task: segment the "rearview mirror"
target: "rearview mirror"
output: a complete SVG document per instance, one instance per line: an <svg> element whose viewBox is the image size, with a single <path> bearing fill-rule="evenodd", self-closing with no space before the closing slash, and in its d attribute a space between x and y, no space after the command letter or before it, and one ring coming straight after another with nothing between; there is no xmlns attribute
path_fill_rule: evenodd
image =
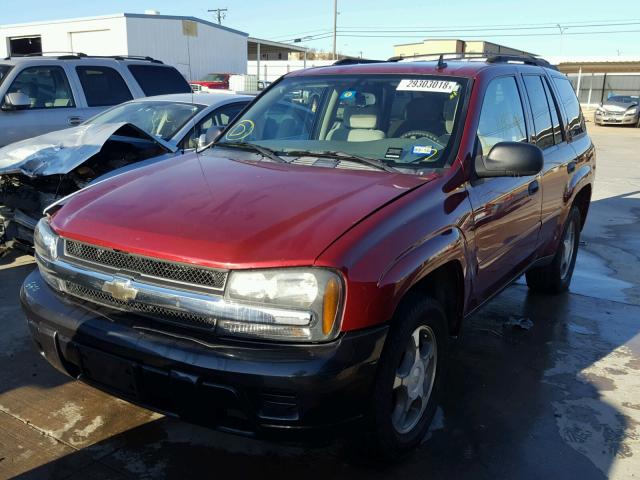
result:
<svg viewBox="0 0 640 480"><path fill-rule="evenodd" d="M495 144L486 157L477 156L475 162L475 170L476 174L479 178L502 177L511 177L530 176L535 175L541 171L544 163L544 159L542 151L536 146L531 144L519 142L502 142Z"/></svg>
<svg viewBox="0 0 640 480"><path fill-rule="evenodd" d="M198 148L203 148L207 146L216 140L219 136L223 130L223 128L219 126L213 126L207 129L206 133L202 134L198 137Z"/></svg>
<svg viewBox="0 0 640 480"><path fill-rule="evenodd" d="M25 94L21 92L13 92L5 95L5 100L2 107L5 110L20 110L30 108L31 104L31 99Z"/></svg>

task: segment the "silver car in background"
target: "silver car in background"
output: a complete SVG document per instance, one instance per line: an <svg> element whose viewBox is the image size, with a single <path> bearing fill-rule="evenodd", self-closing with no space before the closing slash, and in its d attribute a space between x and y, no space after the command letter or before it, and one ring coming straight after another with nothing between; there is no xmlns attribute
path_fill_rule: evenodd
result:
<svg viewBox="0 0 640 480"><path fill-rule="evenodd" d="M129 170L179 156L184 152L206 145L252 100L254 96L226 93L205 94L176 94L142 98L116 106L90 119L81 125L45 134L0 148L0 254L14 243L32 245L33 230L45 207L59 199L89 185Z"/></svg>
<svg viewBox="0 0 640 480"><path fill-rule="evenodd" d="M79 54L51 56L8 57L0 61L0 146L71 126L75 126L112 106L141 97L165 94L191 92L190 87L182 75L173 67L148 57L95 57Z"/></svg>
<svg viewBox="0 0 640 480"><path fill-rule="evenodd" d="M632 125L640 127L640 96L616 95L610 97L597 108L594 115L594 122L598 125Z"/></svg>

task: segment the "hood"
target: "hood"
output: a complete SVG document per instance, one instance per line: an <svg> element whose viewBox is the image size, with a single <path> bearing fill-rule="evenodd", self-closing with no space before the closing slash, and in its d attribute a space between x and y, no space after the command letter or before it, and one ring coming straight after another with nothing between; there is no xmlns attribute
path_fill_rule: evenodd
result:
<svg viewBox="0 0 640 480"><path fill-rule="evenodd" d="M603 103L603 108L608 111L617 112L621 112L625 111L630 108L638 105L638 101L626 102L607 101Z"/></svg>
<svg viewBox="0 0 640 480"><path fill-rule="evenodd" d="M119 135L154 141L168 152L172 152L177 149L161 139L155 138L132 124L128 123L112 123L108 124L86 124L62 130L52 132L5 146L0 149L0 174L21 173L30 177L45 176L57 174L66 174L79 166L100 151L109 138L115 135Z"/></svg>
<svg viewBox="0 0 640 480"><path fill-rule="evenodd" d="M426 177L384 172L351 170L234 160L209 155L191 154L166 161L106 180L74 195L54 216L52 226L62 235L77 240L138 254L220 268L245 268L275 266L311 265L324 249L351 227L380 207L428 181Z"/></svg>

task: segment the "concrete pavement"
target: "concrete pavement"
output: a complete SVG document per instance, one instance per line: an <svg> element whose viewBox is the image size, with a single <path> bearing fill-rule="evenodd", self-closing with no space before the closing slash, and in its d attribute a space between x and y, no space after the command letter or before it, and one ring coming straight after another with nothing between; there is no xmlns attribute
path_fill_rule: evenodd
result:
<svg viewBox="0 0 640 480"><path fill-rule="evenodd" d="M116 399L67 378L52 369L33 349L17 301L18 284L33 267L29 257L13 255L0 261L0 478L108 479L217 477L342 478L535 478L628 479L640 476L640 179L640 130L588 125L598 149L597 184L571 293L554 297L531 295L521 281L505 291L468 322L464 334L454 349L448 375L448 393L431 430L418 450L396 466L382 466L361 457L346 439L315 448L278 445L224 435L161 416Z"/></svg>

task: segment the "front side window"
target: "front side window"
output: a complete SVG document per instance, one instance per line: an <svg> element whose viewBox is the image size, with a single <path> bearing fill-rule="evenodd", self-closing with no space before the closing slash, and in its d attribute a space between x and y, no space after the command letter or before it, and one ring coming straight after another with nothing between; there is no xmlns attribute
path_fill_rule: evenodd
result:
<svg viewBox="0 0 640 480"><path fill-rule="evenodd" d="M524 113L515 77L498 77L491 81L485 94L480 116L477 134L482 150L482 155L487 155L495 144L505 141L527 142L527 134Z"/></svg>
<svg viewBox="0 0 640 480"><path fill-rule="evenodd" d="M177 70L173 68L156 65L129 65L128 68L142 89L146 96L150 96L177 93L191 93L192 91L190 86Z"/></svg>
<svg viewBox="0 0 640 480"><path fill-rule="evenodd" d="M117 106L92 118L86 122L90 124L125 123L131 123L152 136L168 141L198 112L205 106L178 102L156 101L136 101Z"/></svg>
<svg viewBox="0 0 640 480"><path fill-rule="evenodd" d="M580 107L577 98L570 81L566 78L553 77L554 84L555 84L559 94L560 100L564 107L566 113L569 132L571 136L576 136L586 131L586 128Z"/></svg>
<svg viewBox="0 0 640 480"><path fill-rule="evenodd" d="M212 127L226 127L240 112L246 105L246 103L233 103L235 104L226 105L219 108L208 115L202 120L196 126L185 139L183 148L195 148L198 146L197 142L200 135L206 134L207 130Z"/></svg>
<svg viewBox="0 0 640 480"><path fill-rule="evenodd" d="M77 66L76 70L84 92L88 107L109 106L116 105L130 100L133 98L121 75L114 69L109 67L95 66Z"/></svg>
<svg viewBox="0 0 640 480"><path fill-rule="evenodd" d="M523 78L533 117L534 129L536 144L540 149L544 149L554 145L554 135L550 108L544 87L540 76L525 75Z"/></svg>
<svg viewBox="0 0 640 480"><path fill-rule="evenodd" d="M0 64L0 86L9 73L12 67L11 65L6 65Z"/></svg>
<svg viewBox="0 0 640 480"><path fill-rule="evenodd" d="M21 92L28 96L31 102L30 109L68 108L76 106L66 74L62 68L58 66L37 66L26 68L19 73L9 88L7 93L12 93Z"/></svg>
<svg viewBox="0 0 640 480"><path fill-rule="evenodd" d="M330 153L364 157L399 168L442 168L450 159L456 134L462 123L462 106L468 82L463 78L431 76L371 75L358 75L299 77L286 78L259 98L226 132L216 145L222 146L234 143L251 143L294 158L288 159L295 163L297 158L312 158L313 153ZM320 166L336 166L328 160L313 165Z"/></svg>

